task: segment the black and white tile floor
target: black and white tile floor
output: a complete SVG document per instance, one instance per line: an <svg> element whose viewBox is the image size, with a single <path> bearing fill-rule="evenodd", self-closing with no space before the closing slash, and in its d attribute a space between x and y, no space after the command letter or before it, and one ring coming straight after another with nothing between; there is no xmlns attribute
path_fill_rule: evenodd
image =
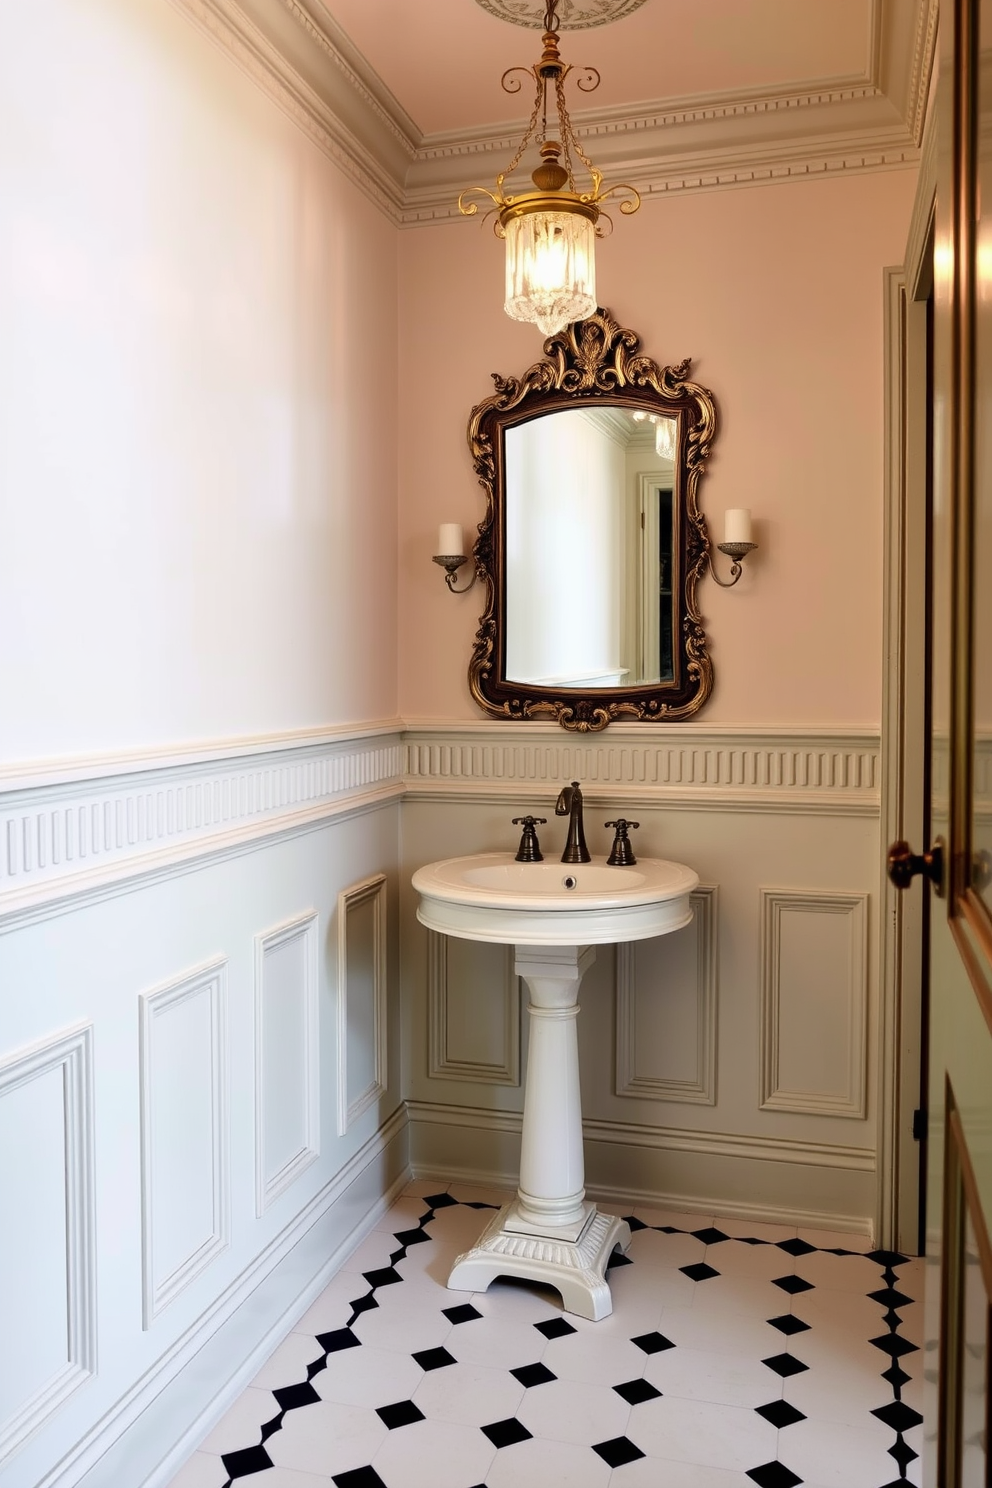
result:
<svg viewBox="0 0 992 1488"><path fill-rule="evenodd" d="M574 1488L907 1488L920 1483L922 1342L918 1332L923 1262L860 1247L859 1237L635 1209L630 1255L610 1269L614 1314L597 1324L563 1314L558 1295L524 1283L496 1281L485 1294L453 1293L443 1285L453 1257L473 1242L501 1193L415 1182L355 1252L169 1488Z"/></svg>

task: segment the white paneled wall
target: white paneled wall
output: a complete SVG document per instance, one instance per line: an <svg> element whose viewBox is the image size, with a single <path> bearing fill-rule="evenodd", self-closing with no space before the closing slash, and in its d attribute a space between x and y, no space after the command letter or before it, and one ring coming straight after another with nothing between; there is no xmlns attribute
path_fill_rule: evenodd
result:
<svg viewBox="0 0 992 1488"><path fill-rule="evenodd" d="M510 818L526 810L551 817L539 834L547 858L561 853L566 827L550 811L561 782L577 777L583 783L587 838L594 853L609 850L607 820L621 811L640 820L636 852L683 861L700 873L693 924L672 936L600 951L581 989L579 1027L588 1187L621 1203L640 1196L694 1210L773 1219L798 1215L833 1228L868 1230L875 1218L875 917L879 881L877 739L868 734L749 731L697 726L651 730L620 726L590 740L535 726L481 724L409 729L403 877L424 861L457 853L517 846ZM404 898L402 957L411 1148L416 1171L513 1180L517 1163L522 1094L514 1049L520 1032L519 991L497 948L447 940L420 928L410 892Z"/></svg>
<svg viewBox="0 0 992 1488"><path fill-rule="evenodd" d="M296 1317L408 1169L400 1082L396 896L402 782L400 737L373 734L346 745L351 755L392 758L395 772L357 789L351 776L302 813L290 798L233 847L224 819L173 844L168 860L150 868L138 842L115 880L79 878L72 861L26 907L16 884L0 890L0 990L4 999L0 1058L0 1315L0 1485L4 1488L117 1488L162 1482ZM216 770L218 761L169 765L158 759L150 773L161 790L179 792L190 771ZM87 791L143 793L141 773L87 780ZM49 781L21 803L36 814L78 786ZM312 744L277 748L282 768L307 771ZM248 755L223 766L233 774L251 769ZM339 1096L347 1101L348 1129L338 1129Z"/></svg>

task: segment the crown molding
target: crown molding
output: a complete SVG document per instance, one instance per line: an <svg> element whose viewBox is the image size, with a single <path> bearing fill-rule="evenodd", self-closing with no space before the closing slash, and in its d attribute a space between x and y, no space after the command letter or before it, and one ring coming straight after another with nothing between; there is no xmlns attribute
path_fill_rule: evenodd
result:
<svg viewBox="0 0 992 1488"><path fill-rule="evenodd" d="M575 113L575 119L601 170L629 181L646 197L917 166L934 58L938 0L873 0L865 74L817 80L814 86L707 94ZM517 143L523 123L425 136L344 32L323 0L170 0L233 59L397 226L414 227L458 219L457 193L473 181L493 178Z"/></svg>

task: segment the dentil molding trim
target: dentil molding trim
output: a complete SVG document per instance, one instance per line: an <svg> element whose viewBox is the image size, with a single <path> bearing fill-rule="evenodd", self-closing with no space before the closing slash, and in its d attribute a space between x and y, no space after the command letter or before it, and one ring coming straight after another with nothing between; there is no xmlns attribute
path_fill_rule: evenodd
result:
<svg viewBox="0 0 992 1488"><path fill-rule="evenodd" d="M315 829L330 819L376 808L396 800L402 792L403 751L398 733L383 735L374 730L369 737L348 732L342 742L314 743L287 735L282 749L248 740L240 757L225 744L217 758L206 754L180 764L169 764L169 755L142 757L143 769L128 769L119 762L103 775L93 773L97 766L77 761L61 780L48 767L44 784L0 791L0 933L53 906L103 892L139 875L160 877L181 870L194 858L253 849L261 839Z"/></svg>
<svg viewBox="0 0 992 1488"><path fill-rule="evenodd" d="M724 727L620 725L580 743L555 727L529 724L515 726L487 723L442 726L412 725L405 732L407 794L412 798L454 800L466 797L520 802L531 794L542 798L568 780L579 778L588 797L636 794L637 803L696 810L781 812L876 817L879 811L879 735L865 731L736 729Z"/></svg>
<svg viewBox="0 0 992 1488"><path fill-rule="evenodd" d="M918 160L935 46L937 0L873 0L868 65L861 75L820 79L801 87L750 90L576 112L575 121L601 168L621 172L646 196L914 166ZM171 0L232 59L398 227L457 219L457 192L473 180L494 177L518 142L520 127L424 135L340 27L323 0Z"/></svg>

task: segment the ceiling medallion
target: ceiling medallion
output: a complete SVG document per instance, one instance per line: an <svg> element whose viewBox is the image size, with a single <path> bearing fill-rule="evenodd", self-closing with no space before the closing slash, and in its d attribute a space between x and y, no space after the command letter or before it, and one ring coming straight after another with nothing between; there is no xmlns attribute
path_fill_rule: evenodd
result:
<svg viewBox="0 0 992 1488"><path fill-rule="evenodd" d="M559 0L558 6L562 29L574 30L591 28L625 18L643 4L645 0ZM484 10L502 20L533 29L542 29L545 10L544 0L475 0Z"/></svg>

